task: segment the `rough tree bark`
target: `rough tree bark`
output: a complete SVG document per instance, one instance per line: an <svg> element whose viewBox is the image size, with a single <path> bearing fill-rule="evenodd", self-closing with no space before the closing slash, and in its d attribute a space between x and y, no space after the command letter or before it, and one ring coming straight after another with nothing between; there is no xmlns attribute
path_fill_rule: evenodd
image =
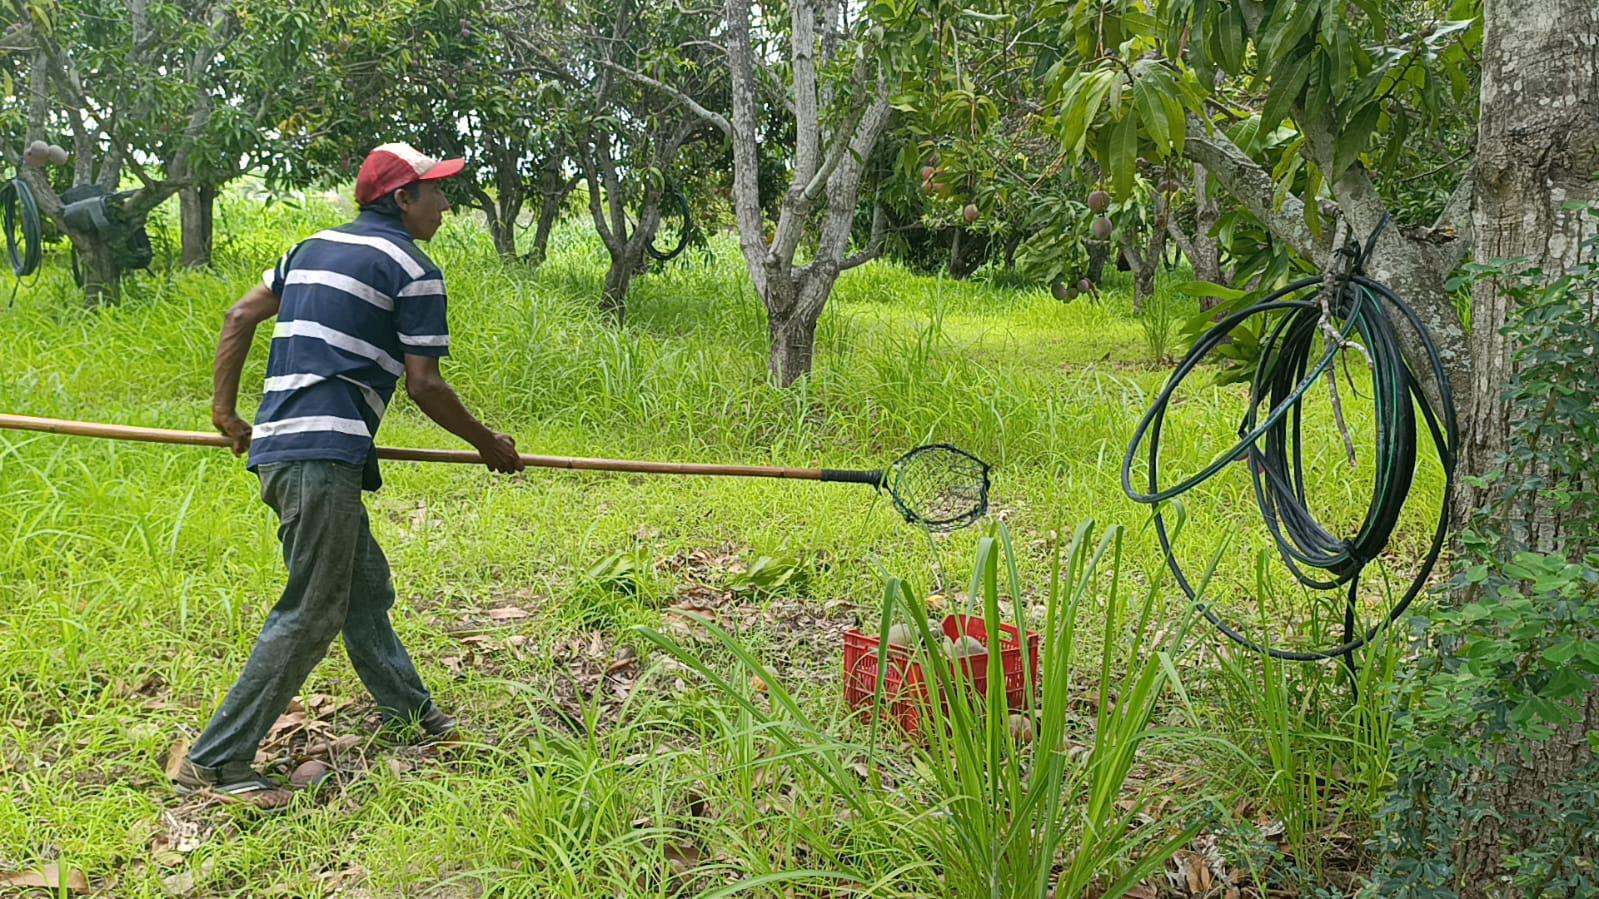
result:
<svg viewBox="0 0 1599 899"><path fill-rule="evenodd" d="M1599 202L1599 8L1591 0L1490 0L1486 3L1479 127L1474 170L1473 224L1476 260L1523 259L1552 278L1578 262L1583 239L1593 234L1594 222L1581 210L1566 207ZM1514 772L1505 781L1466 786L1471 800L1485 802L1501 814L1477 820L1475 832L1462 835L1455 849L1457 889L1464 897L1507 895L1501 878L1505 855L1537 839L1543 822L1538 803L1591 757L1586 735L1599 729L1599 690L1587 694L1583 722L1539 745L1508 747L1499 760ZM1473 294L1471 401L1465 408L1465 474L1484 474L1507 449L1514 420L1501 392L1513 375L1515 348L1501 333L1515 304L1497 279L1478 281ZM1555 516L1535 516L1525 523L1528 544L1543 551L1569 551ZM1462 509L1479 508L1487 498L1469 484L1462 490Z"/></svg>
<svg viewBox="0 0 1599 899"><path fill-rule="evenodd" d="M1157 192L1155 196L1155 217L1147 245L1140 247L1125 231L1118 236L1118 247L1134 276L1134 313L1141 313L1147 299L1153 295L1155 277L1165 254L1170 217L1170 200L1163 192Z"/></svg>
<svg viewBox="0 0 1599 899"><path fill-rule="evenodd" d="M201 184L180 190L181 260L184 266L194 268L207 266L211 263L213 248L213 222L214 206L218 191L215 185Z"/></svg>
<svg viewBox="0 0 1599 899"><path fill-rule="evenodd" d="M1196 279L1226 286L1231 282L1221 268L1219 243L1213 234L1220 217L1220 207L1209 191L1209 178L1203 166L1196 163L1194 167L1193 192L1195 207L1195 224L1193 236L1189 237L1175 215L1168 218L1168 233L1193 268ZM1202 308L1210 308L1220 301L1211 298L1201 300Z"/></svg>

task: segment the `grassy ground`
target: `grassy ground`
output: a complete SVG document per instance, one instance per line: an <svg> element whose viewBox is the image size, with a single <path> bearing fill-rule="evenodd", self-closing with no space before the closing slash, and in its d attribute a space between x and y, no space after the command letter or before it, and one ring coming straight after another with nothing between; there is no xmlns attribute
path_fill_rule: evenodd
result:
<svg viewBox="0 0 1599 899"><path fill-rule="evenodd" d="M710 610L793 690L806 714L843 740L870 734L843 707L838 670L840 631L880 617L885 573L960 606L980 528L929 540L862 487L535 472L507 480L470 467L391 464L370 508L402 596L394 620L439 703L470 723L477 741L466 749L391 747L370 740L371 703L336 646L305 687L304 713L273 737L265 762L287 766L351 735L332 755L338 786L273 820L177 799L164 787L163 758L206 721L241 667L281 581L273 521L244 466L223 452L0 432L0 783L0 875L55 861L113 895L685 895L743 882L751 895L956 895L929 858L941 819L906 801L864 821L776 745L741 706L641 640L635 624L695 637L678 608ZM731 241L637 281L620 331L592 311L605 255L579 221L561 227L539 272L498 263L484 231L454 218L429 248L449 279L454 350L444 373L485 420L536 453L837 467L877 466L918 443L952 441L995 463L994 514L1013 534L1027 596L1042 597L1049 580L1051 533L1071 534L1083 520L1127 527L1125 575L1142 584L1162 568L1145 512L1120 492L1125 442L1169 370L1153 362L1123 283L1098 302L1055 303L1045 291L942 281L879 262L844 276L822 324L816 376L787 391L766 382L764 320ZM1172 831L1205 814L1204 836L1148 887L1184 895L1315 881L1360 865L1357 842L1386 781L1381 690L1353 708L1331 669L1284 673L1223 651L1210 630L1197 630L1176 659L1183 689L1165 698L1128 795L1148 794L1147 828ZM0 314L0 411L204 431L219 314L295 239L342 219L330 206L262 208L237 197L225 206L213 270L135 276L120 306L85 311L59 257ZM1213 601L1245 620L1258 612L1256 558L1265 541L1243 468L1236 466L1188 508L1182 560L1201 568L1220 552ZM1205 382L1185 391L1164 448L1179 476L1234 439L1243 392ZM1364 484L1328 440L1314 500L1335 521L1359 522ZM449 448L454 441L399 399L383 427L383 444ZM1314 628L1302 595L1283 589L1266 613ZM883 736L882 766L905 785L918 782L902 746ZM1096 681L1104 609L1094 605L1079 622ZM1156 591L1158 619L1177 622L1187 605L1170 589ZM244 378L259 386L267 355L264 332ZM690 642L711 663L732 671L725 647ZM1404 529L1413 546L1427 524L1420 513Z"/></svg>

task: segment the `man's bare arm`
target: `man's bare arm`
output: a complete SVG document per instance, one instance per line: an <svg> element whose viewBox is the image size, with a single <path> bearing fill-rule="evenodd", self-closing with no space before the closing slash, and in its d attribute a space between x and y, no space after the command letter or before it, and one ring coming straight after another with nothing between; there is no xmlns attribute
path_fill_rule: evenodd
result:
<svg viewBox="0 0 1599 899"><path fill-rule="evenodd" d="M442 378L438 357L408 355L404 357L407 393L429 418L476 448L489 468L495 472L510 473L521 471L525 467L516 451L512 437L491 431L467 410L451 386Z"/></svg>
<svg viewBox="0 0 1599 899"><path fill-rule="evenodd" d="M278 314L281 300L265 286L258 284L249 291L226 313L215 357L213 391L213 423L220 432L230 438L235 455L244 453L249 448L251 428L235 411L241 372L249 352L257 326Z"/></svg>

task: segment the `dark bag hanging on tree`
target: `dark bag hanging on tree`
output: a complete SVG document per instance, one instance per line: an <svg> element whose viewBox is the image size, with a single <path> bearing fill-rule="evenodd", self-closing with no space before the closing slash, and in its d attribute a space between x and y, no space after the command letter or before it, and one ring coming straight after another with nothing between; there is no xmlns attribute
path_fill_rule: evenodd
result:
<svg viewBox="0 0 1599 899"><path fill-rule="evenodd" d="M120 270L146 269L153 261L153 248L143 221L133 228L125 221L122 210L122 202L129 194L124 192L110 193L97 184L76 185L61 194L63 219L73 228L102 236L109 241L112 254Z"/></svg>

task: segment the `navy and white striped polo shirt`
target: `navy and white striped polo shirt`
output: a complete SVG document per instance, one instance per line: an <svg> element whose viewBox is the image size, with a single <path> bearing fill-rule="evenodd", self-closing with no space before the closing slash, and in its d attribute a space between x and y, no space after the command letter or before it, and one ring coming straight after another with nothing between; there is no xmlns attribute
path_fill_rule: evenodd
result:
<svg viewBox="0 0 1599 899"><path fill-rule="evenodd" d="M403 370L403 355L447 356L449 341L444 283L440 270L419 250L398 219L365 211L351 224L313 235L288 252L262 280L282 301L272 340L263 397L252 432L249 469L270 463L303 460L333 460L368 466L367 489L377 489L374 437Z"/></svg>

